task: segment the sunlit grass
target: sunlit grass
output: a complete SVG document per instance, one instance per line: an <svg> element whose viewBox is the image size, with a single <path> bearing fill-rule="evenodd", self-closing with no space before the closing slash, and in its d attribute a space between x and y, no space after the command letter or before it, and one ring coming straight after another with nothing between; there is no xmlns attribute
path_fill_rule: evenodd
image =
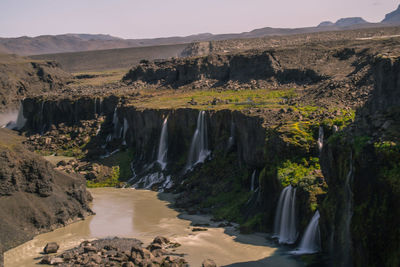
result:
<svg viewBox="0 0 400 267"><path fill-rule="evenodd" d="M293 89L282 90L260 89L232 90L211 89L207 90L190 90L186 91L178 90L142 90L140 99L131 101L131 104L140 108L157 108L161 109L170 108L183 108L188 107L196 109L242 109L250 107L277 107L281 106L280 102L285 98L287 99L295 96L295 93ZM212 103L215 98L218 102L213 105ZM189 103L191 101L198 103L194 105Z"/></svg>

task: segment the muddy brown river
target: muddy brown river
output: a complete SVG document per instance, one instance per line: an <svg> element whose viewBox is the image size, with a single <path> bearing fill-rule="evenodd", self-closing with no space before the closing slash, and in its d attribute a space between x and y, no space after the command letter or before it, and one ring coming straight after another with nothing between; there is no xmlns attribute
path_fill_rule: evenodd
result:
<svg viewBox="0 0 400 267"><path fill-rule="evenodd" d="M133 237L139 239L147 245L156 235L163 235L183 245L175 252L183 253L190 266L201 266L201 262L207 258L213 259L219 266L229 265L236 266L302 266L299 262L286 254L282 249L278 249L268 242L265 235L261 234L242 235L237 232L234 227L222 228L217 227L217 223L211 222L209 217L196 215L183 215L168 207L169 203L166 199L172 196L151 191L127 189L99 188L90 190L94 198L92 208L97 214L86 219L48 233L37 236L32 240L21 245L5 253L5 267L27 267L36 266L42 250L46 243L54 241L60 244L60 250L72 248L84 240L107 237ZM190 224L209 223L211 227L206 227L208 231L192 232L193 226Z"/></svg>

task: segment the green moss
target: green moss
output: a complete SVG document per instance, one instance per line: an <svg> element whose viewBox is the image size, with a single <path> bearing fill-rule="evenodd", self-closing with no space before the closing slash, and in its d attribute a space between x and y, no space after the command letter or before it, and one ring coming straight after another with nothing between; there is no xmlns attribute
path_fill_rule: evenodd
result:
<svg viewBox="0 0 400 267"><path fill-rule="evenodd" d="M119 166L113 166L112 169L112 173L110 177L105 180L101 182L95 182L88 180L87 182L87 186L88 188L107 187L115 187L120 184L120 180L119 182L120 176L120 170Z"/></svg>
<svg viewBox="0 0 400 267"><path fill-rule="evenodd" d="M132 148L130 148L125 150L114 154L107 158L101 160L100 163L107 166L118 166L118 167L120 171L119 179L120 181L124 181L129 180L132 176L132 172L130 166L130 165L134 158L134 152Z"/></svg>
<svg viewBox="0 0 400 267"><path fill-rule="evenodd" d="M359 155L362 150L367 144L371 139L369 136L358 136L354 138L353 143L354 151L356 156Z"/></svg>
<svg viewBox="0 0 400 267"><path fill-rule="evenodd" d="M317 158L311 158L307 160L303 158L300 163L293 162L289 160L285 161L282 165L278 167L278 178L281 184L285 187L291 184L295 186L299 185L300 183L313 185L315 177L312 176L312 172L316 170L320 170L319 159Z"/></svg>

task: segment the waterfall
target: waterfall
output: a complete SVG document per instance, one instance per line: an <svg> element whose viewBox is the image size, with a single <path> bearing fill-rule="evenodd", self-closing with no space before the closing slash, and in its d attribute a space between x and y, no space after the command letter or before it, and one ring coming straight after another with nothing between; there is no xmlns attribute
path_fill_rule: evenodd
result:
<svg viewBox="0 0 400 267"><path fill-rule="evenodd" d="M167 123L168 117L166 117L163 123L160 138L158 150L158 154L157 161L161 167L162 170L164 170L167 164L167 156L168 146L167 141L168 143L168 138Z"/></svg>
<svg viewBox="0 0 400 267"><path fill-rule="evenodd" d="M103 104L103 100L102 96L99 100L99 113L101 116L102 113L102 108L103 110L102 106Z"/></svg>
<svg viewBox="0 0 400 267"><path fill-rule="evenodd" d="M121 136L117 136L120 134L118 130L118 125L119 121L118 120L117 107L115 107L113 114L113 118L112 122L113 126L113 136L114 138L118 138Z"/></svg>
<svg viewBox="0 0 400 267"><path fill-rule="evenodd" d="M128 122L126 118L124 118L123 131L122 137L123 135L123 140L122 145L126 145L126 134L129 127L129 126Z"/></svg>
<svg viewBox="0 0 400 267"><path fill-rule="evenodd" d="M343 251L344 251L348 252L344 261L346 265L346 266L351 264L351 253L350 253L352 245L351 242L351 221L353 214L353 193L351 187L351 186L353 179L353 171L352 153L350 153L349 167L349 171L346 178L345 185L345 202L346 200L345 208L344 213L345 211L345 219L344 236L345 238L343 246Z"/></svg>
<svg viewBox="0 0 400 267"><path fill-rule="evenodd" d="M94 115L98 114L97 113L97 98L95 98L94 101Z"/></svg>
<svg viewBox="0 0 400 267"><path fill-rule="evenodd" d="M41 135L43 134L45 126L44 123L44 109L45 101L42 101L41 105L40 120L40 125L38 125L42 128L41 131Z"/></svg>
<svg viewBox="0 0 400 267"><path fill-rule="evenodd" d="M323 146L324 133L323 128L321 125L319 128L319 134L317 144L318 144L318 148L321 153Z"/></svg>
<svg viewBox="0 0 400 267"><path fill-rule="evenodd" d="M251 181L251 191L254 191L255 189L255 184L256 170L254 170L252 174Z"/></svg>
<svg viewBox="0 0 400 267"><path fill-rule="evenodd" d="M235 134L234 136L235 130L235 125L233 121L231 122L230 135L230 136L228 140L228 150L234 145L235 139Z"/></svg>
<svg viewBox="0 0 400 267"><path fill-rule="evenodd" d="M23 109L23 105L21 102L20 105L19 110L15 126L15 129L19 130L23 128L24 127L27 120L24 116Z"/></svg>
<svg viewBox="0 0 400 267"><path fill-rule="evenodd" d="M319 221L320 215L318 210L317 210L311 220L307 227L305 232L301 240L300 245L295 251L292 251L292 254L300 255L303 254L312 254L320 251L321 248L320 243L320 236Z"/></svg>
<svg viewBox="0 0 400 267"><path fill-rule="evenodd" d="M208 149L207 130L207 125L205 119L205 111L200 111L198 117L197 122L197 126L190 146L189 155L187 163L186 170L190 170L194 166L199 163L202 163L209 156L210 152Z"/></svg>
<svg viewBox="0 0 400 267"><path fill-rule="evenodd" d="M14 118L10 121L3 127L5 127L9 129L18 130L22 129L24 127L27 120L24 116L23 111L23 105L21 102L19 108L16 119L15 117L16 113L13 112L12 115Z"/></svg>
<svg viewBox="0 0 400 267"><path fill-rule="evenodd" d="M335 133L339 131L337 130L339 130L337 125L333 125L332 128L332 132Z"/></svg>
<svg viewBox="0 0 400 267"><path fill-rule="evenodd" d="M279 239L279 243L289 244L293 244L296 240L298 234L296 228L296 216L295 209L296 189L290 185L285 187L281 193L278 204L275 217L274 228L274 237L277 237Z"/></svg>

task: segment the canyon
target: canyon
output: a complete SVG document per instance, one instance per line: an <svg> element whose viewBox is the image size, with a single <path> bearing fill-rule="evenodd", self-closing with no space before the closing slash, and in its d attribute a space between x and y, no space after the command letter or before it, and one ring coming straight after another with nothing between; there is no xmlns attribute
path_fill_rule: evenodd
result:
<svg viewBox="0 0 400 267"><path fill-rule="evenodd" d="M254 39L249 50L235 48L226 52L198 49L199 44L192 45L193 54L165 60L142 60L121 74L117 80L96 82L99 76L70 76L58 86L37 94L24 95L19 106L19 115L9 127L18 130L20 141L31 151L29 155L62 156L49 171L84 178L88 187L102 187L106 186L145 189L176 196L172 203L177 212L200 216L209 215L224 228L234 222L239 234L270 233L266 238L274 245L287 248L286 254L309 265L346 266L397 266L399 262L399 209L400 194L398 189L399 173L400 39L395 36L368 39L348 38L348 33L338 33L334 39L317 39L315 34L282 38L279 46L258 46L264 39ZM242 42L241 40L217 42L214 49ZM385 29L396 35L398 27ZM377 37L383 34L377 29Z"/></svg>

